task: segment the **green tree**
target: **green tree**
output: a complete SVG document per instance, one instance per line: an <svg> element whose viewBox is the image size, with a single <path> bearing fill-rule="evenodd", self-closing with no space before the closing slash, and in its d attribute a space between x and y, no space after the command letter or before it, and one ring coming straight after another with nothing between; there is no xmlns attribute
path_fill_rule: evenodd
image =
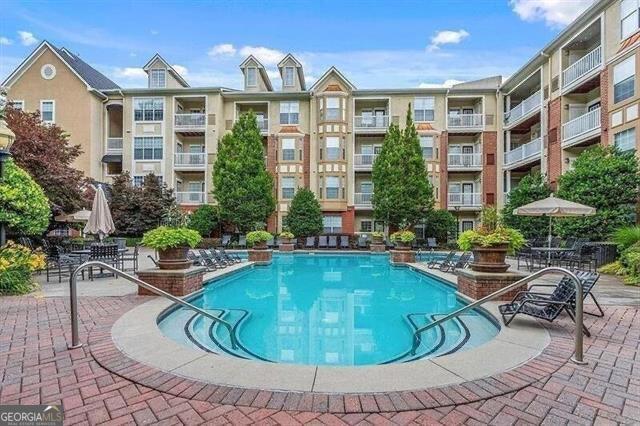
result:
<svg viewBox="0 0 640 426"><path fill-rule="evenodd" d="M175 201L172 190L167 188L166 184L160 182L157 176L152 173L145 176L141 189L139 201L140 205L140 212L139 221L143 233L162 224L168 210L175 205Z"/></svg>
<svg viewBox="0 0 640 426"><path fill-rule="evenodd" d="M509 192L509 197L502 211L503 222L508 226L519 230L527 238L534 238L541 235L548 226L548 218L543 217L525 216L519 216L512 214L515 209L529 203L549 197L551 193L551 188L540 173L533 173L523 177L517 186Z"/></svg>
<svg viewBox="0 0 640 426"><path fill-rule="evenodd" d="M188 224L188 228L195 230L203 237L209 237L213 231L219 224L219 216L218 207L206 204L196 209L189 217Z"/></svg>
<svg viewBox="0 0 640 426"><path fill-rule="evenodd" d="M640 176L638 168L638 161L634 153L621 153L613 147L596 146L582 152L573 163L573 169L561 176L559 180L558 197L596 208L596 215L581 218L561 219L556 222L556 230L562 237L573 236L585 237L595 240L602 240L607 238L618 228L635 224L635 210L640 194Z"/></svg>
<svg viewBox="0 0 640 426"><path fill-rule="evenodd" d="M11 232L20 234L35 235L41 234L47 229L51 213L49 201L41 187L33 180L29 174L11 160L4 163L3 177L0 183L0 221L6 224Z"/></svg>
<svg viewBox="0 0 640 426"><path fill-rule="evenodd" d="M390 225L404 229L413 226L423 218L433 207L434 203L433 188L429 182L419 142L419 138L411 116L411 109L410 104L406 119L406 126L403 131L395 124L391 124L384 139L381 151L377 157L373 166L372 177L374 188L372 201L375 219L386 221Z"/></svg>
<svg viewBox="0 0 640 426"><path fill-rule="evenodd" d="M312 191L306 188L302 188L297 190L293 198L287 215L284 220L284 226L297 237L310 236L314 236L323 232L323 221L321 207L319 202Z"/></svg>
<svg viewBox="0 0 640 426"><path fill-rule="evenodd" d="M446 210L439 210L431 210L425 215L423 221L425 229L425 235L427 238L434 237L440 243L446 243L449 233L455 233L457 221L453 214Z"/></svg>
<svg viewBox="0 0 640 426"><path fill-rule="evenodd" d="M218 154L214 167L213 177L214 193L220 209L221 218L227 222L235 224L242 233L264 226L268 218L275 210L275 200L273 192L274 185L272 176L268 173L265 166L262 139L254 113L250 112L240 116L239 120L235 123L232 132L224 135L219 144Z"/></svg>

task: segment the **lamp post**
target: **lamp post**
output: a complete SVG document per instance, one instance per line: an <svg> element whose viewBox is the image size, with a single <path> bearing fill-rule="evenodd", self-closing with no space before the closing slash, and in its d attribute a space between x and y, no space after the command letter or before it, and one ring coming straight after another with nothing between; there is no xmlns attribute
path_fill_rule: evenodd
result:
<svg viewBox="0 0 640 426"><path fill-rule="evenodd" d="M0 119L0 183L4 178L4 163L10 159L10 148L15 139L15 135L7 126L4 119ZM6 231L4 222L0 222L0 247L3 247L6 243Z"/></svg>

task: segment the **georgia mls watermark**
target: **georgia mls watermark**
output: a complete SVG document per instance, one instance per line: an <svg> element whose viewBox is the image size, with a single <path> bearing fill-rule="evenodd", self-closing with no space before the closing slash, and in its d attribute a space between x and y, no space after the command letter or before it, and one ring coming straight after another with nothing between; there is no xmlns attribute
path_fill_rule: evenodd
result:
<svg viewBox="0 0 640 426"><path fill-rule="evenodd" d="M61 405L0 405L0 426L63 426L63 409Z"/></svg>

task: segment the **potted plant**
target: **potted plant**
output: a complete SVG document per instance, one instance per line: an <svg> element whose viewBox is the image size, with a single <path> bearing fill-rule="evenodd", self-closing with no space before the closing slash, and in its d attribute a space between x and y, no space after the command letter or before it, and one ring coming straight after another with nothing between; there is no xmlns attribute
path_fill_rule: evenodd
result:
<svg viewBox="0 0 640 426"><path fill-rule="evenodd" d="M414 233L408 230L401 230L396 232L395 232L390 236L390 240L395 244L398 250L406 250L410 249L410 244L414 241L416 237Z"/></svg>
<svg viewBox="0 0 640 426"><path fill-rule="evenodd" d="M288 244L292 243L292 241L295 236L294 234L288 231L284 231L279 234L279 235L281 242L281 243Z"/></svg>
<svg viewBox="0 0 640 426"><path fill-rule="evenodd" d="M372 237L372 240L373 244L379 245L383 244L384 233L379 231L375 231L371 233Z"/></svg>
<svg viewBox="0 0 640 426"><path fill-rule="evenodd" d="M474 260L470 265L472 270L480 272L506 272L509 266L505 261L507 253L517 250L523 246L525 242L524 236L518 230L504 226L499 219L495 208L491 207L485 207L482 212L482 225L476 230L469 230L462 233L458 239L458 244L459 248L465 251L472 250Z"/></svg>
<svg viewBox="0 0 640 426"><path fill-rule="evenodd" d="M181 269L188 269L191 263L187 258L188 250L197 246L201 242L201 237L196 231L185 228L176 228L161 226L145 233L142 240L142 245L155 249L158 253L159 259L158 264L160 269L170 270Z"/></svg>
<svg viewBox="0 0 640 426"><path fill-rule="evenodd" d="M259 231L252 231L247 234L247 241L248 245L252 247L255 250L265 250L267 247L267 242L273 237L270 233L266 231L261 230Z"/></svg>

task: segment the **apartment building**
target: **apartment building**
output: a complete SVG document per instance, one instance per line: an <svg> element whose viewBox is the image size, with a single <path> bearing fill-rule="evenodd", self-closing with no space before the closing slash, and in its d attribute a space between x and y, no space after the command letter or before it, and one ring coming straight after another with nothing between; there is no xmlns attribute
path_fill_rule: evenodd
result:
<svg viewBox="0 0 640 426"><path fill-rule="evenodd" d="M151 171L175 190L177 200L186 210L214 201L211 195L211 176L219 139L232 129L235 119L251 109L257 116L262 135L267 169L274 175L277 210L268 223L270 231L280 230L296 188L312 188L323 207L325 232L364 233L384 229L384 223L373 218L371 199L375 190L370 173L389 123L404 124L406 113L411 108L437 207L450 210L458 219L460 231L475 227L482 204L501 205L523 176L535 170L543 173L553 186L581 151L595 143L614 144L621 149L636 149L640 130L638 73L640 36L640 0L601 0L586 11L505 82L498 76L456 85L450 88L410 89L359 89L333 66L310 87L306 87L303 65L290 53L277 64L281 89L275 90L266 68L252 55L239 65L245 84L241 90L218 87L191 87L166 60L156 53L142 68L148 75L147 88L121 88L66 49L44 42L3 82L15 107L41 111L43 121L57 123L69 132L71 142L81 144L84 152L75 165L96 180L107 181L127 169L137 185Z"/></svg>

